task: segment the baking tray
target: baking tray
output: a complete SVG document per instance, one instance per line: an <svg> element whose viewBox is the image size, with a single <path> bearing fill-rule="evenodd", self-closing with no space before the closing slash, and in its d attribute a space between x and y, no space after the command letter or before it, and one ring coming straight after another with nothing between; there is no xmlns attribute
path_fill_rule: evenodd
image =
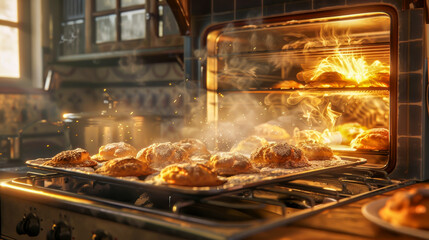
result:
<svg viewBox="0 0 429 240"><path fill-rule="evenodd" d="M114 177L98 174L91 172L90 168L65 168L46 166L42 166L43 163L51 159L48 158L31 160L26 161L27 166L31 168L50 171L78 177L83 177L108 183L123 184L140 188L145 188L149 190L164 191L168 191L174 193L190 195L211 195L223 193L280 182L298 179L318 174L332 172L366 163L367 159L356 157L342 156L332 160L309 161L313 166L307 167L289 169L275 168L263 168L260 173L242 174L229 177L219 177L227 182L220 186L200 187L191 187L171 185L163 183L157 179L157 173L151 175L143 178L131 177Z"/></svg>

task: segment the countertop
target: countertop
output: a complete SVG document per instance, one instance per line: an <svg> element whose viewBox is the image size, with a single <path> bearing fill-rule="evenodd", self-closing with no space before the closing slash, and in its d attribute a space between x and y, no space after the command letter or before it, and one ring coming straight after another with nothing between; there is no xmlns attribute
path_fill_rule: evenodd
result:
<svg viewBox="0 0 429 240"><path fill-rule="evenodd" d="M354 202L346 205L331 209L326 210L314 216L304 219L293 224L276 228L262 233L256 234L248 239L250 240L263 239L271 240L280 239L284 240L289 239L331 239L335 240L344 239L360 240L367 239L387 239L391 240L400 239L421 239L395 232L380 227L366 219L363 215L361 211L362 206L374 200L391 196L396 192L411 188L429 184L429 183L418 183L413 185L398 189L375 196Z"/></svg>

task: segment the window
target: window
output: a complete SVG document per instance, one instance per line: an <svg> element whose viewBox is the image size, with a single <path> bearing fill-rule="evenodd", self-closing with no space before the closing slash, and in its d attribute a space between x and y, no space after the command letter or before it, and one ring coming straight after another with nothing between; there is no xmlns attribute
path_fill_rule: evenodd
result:
<svg viewBox="0 0 429 240"><path fill-rule="evenodd" d="M0 78L21 78L20 69L20 60L19 31L20 26L18 20L18 0L0 0Z"/></svg>
<svg viewBox="0 0 429 240"><path fill-rule="evenodd" d="M95 12L93 13L95 25L95 43L102 43L122 41L141 39L146 39L146 0L123 0L119 1L113 0L95 0Z"/></svg>

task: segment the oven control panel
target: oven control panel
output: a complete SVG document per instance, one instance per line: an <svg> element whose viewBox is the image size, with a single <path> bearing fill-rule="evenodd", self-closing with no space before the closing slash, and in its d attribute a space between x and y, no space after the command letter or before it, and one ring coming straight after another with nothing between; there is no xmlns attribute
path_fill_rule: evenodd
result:
<svg viewBox="0 0 429 240"><path fill-rule="evenodd" d="M3 239L36 240L40 239L47 240L78 240L82 239L101 240L158 239L178 239L176 237L162 234L157 232L153 232L124 224L119 223L106 220L92 216L65 210L42 204L35 203L30 200L23 200L9 196L3 195L0 198L1 207L0 211L1 237Z"/></svg>

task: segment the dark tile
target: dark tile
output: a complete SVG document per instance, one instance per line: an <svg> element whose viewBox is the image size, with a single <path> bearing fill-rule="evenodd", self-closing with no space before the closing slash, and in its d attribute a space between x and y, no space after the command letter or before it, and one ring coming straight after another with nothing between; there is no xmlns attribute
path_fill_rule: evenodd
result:
<svg viewBox="0 0 429 240"><path fill-rule="evenodd" d="M184 39L184 59L187 59L193 56L191 56L192 48L192 37L188 36L185 36Z"/></svg>
<svg viewBox="0 0 429 240"><path fill-rule="evenodd" d="M199 47L199 40L206 27L210 25L211 23L211 17L209 16L201 16L199 17L193 17L191 23L192 28L191 29L191 36L192 36L194 40L193 43L193 47Z"/></svg>
<svg viewBox="0 0 429 240"><path fill-rule="evenodd" d="M262 1L260 0L236 0L236 8L237 10L244 9L254 8L261 7Z"/></svg>
<svg viewBox="0 0 429 240"><path fill-rule="evenodd" d="M409 120L408 116L409 114L409 110L408 105L401 105L403 106L399 106L398 121L398 135L404 135L408 136L409 135L408 130Z"/></svg>
<svg viewBox="0 0 429 240"><path fill-rule="evenodd" d="M408 56L409 48L409 43L407 42L403 43L400 43L399 46L399 73L408 72L409 66L409 54Z"/></svg>
<svg viewBox="0 0 429 240"><path fill-rule="evenodd" d="M233 11L234 9L234 1L232 0L214 0L213 3L213 12L218 13L218 12L222 12Z"/></svg>
<svg viewBox="0 0 429 240"><path fill-rule="evenodd" d="M421 157L422 159L422 144L420 139L416 138L408 138L402 137L398 139L397 160L397 164L395 170L400 177L405 178L416 177L420 177L421 166L422 162Z"/></svg>
<svg viewBox="0 0 429 240"><path fill-rule="evenodd" d="M412 136L421 136L422 132L422 123L421 119L422 107L420 106L414 105L410 105L409 108L409 135Z"/></svg>
<svg viewBox="0 0 429 240"><path fill-rule="evenodd" d="M383 1L381 0L347 0L347 5L363 4L364 3L377 3Z"/></svg>
<svg viewBox="0 0 429 240"><path fill-rule="evenodd" d="M409 24L409 11L399 11L398 14L399 22L398 20L399 27L398 25L399 33L399 41L405 41L409 40L409 30L408 32Z"/></svg>
<svg viewBox="0 0 429 240"><path fill-rule="evenodd" d="M252 8L254 9L238 10L236 12L236 19L247 19L261 17L261 8Z"/></svg>
<svg viewBox="0 0 429 240"><path fill-rule="evenodd" d="M423 16L423 14L422 9L413 9L415 10L410 10L410 22L409 24L410 30L409 29L410 34L410 39L419 39L423 37L423 32L425 20Z"/></svg>
<svg viewBox="0 0 429 240"><path fill-rule="evenodd" d="M284 13L284 4L276 4L278 5L274 5L264 6L263 11L264 16L266 16L282 14Z"/></svg>
<svg viewBox="0 0 429 240"><path fill-rule="evenodd" d="M408 85L409 79L409 74L401 74L399 75L398 90L398 99L399 103L407 103L409 96L408 98L409 89Z"/></svg>
<svg viewBox="0 0 429 240"><path fill-rule="evenodd" d="M413 159L413 161L417 161L415 160L421 159L422 155L422 144L421 139L417 138L410 138L408 144L409 151L409 155L410 159Z"/></svg>
<svg viewBox="0 0 429 240"><path fill-rule="evenodd" d="M387 3L392 5L396 7L398 11L401 11L402 9L402 2L404 1L392 0L383 0L384 3Z"/></svg>
<svg viewBox="0 0 429 240"><path fill-rule="evenodd" d="M310 0L303 0L299 1L293 0L292 1L288 1L286 2L286 6L285 8L287 13L291 12L307 10L312 10L312 1Z"/></svg>
<svg viewBox="0 0 429 240"><path fill-rule="evenodd" d="M422 69L423 65L423 54L424 50L422 41L415 41L409 43L409 56L413 56L409 58L410 63L409 70L410 71L418 71Z"/></svg>
<svg viewBox="0 0 429 240"><path fill-rule="evenodd" d="M231 21L235 20L234 19L234 13L226 13L224 14L219 14L213 15L213 22L216 23Z"/></svg>
<svg viewBox="0 0 429 240"><path fill-rule="evenodd" d="M320 8L336 6L345 5L346 0L316 0L318 1L314 1L314 6L313 4L314 9L318 9Z"/></svg>
<svg viewBox="0 0 429 240"><path fill-rule="evenodd" d="M416 74L410 73L409 76L408 83L409 81L409 102L414 103L423 101L422 100L422 94L423 96L422 87L423 89L422 82L422 75L420 74Z"/></svg>
<svg viewBox="0 0 429 240"><path fill-rule="evenodd" d="M265 0L263 1L264 7L269 5L273 5L282 4L286 2L285 0Z"/></svg>
<svg viewBox="0 0 429 240"><path fill-rule="evenodd" d="M190 4L191 12L192 15L203 15L210 14L211 12L211 0L191 0Z"/></svg>

